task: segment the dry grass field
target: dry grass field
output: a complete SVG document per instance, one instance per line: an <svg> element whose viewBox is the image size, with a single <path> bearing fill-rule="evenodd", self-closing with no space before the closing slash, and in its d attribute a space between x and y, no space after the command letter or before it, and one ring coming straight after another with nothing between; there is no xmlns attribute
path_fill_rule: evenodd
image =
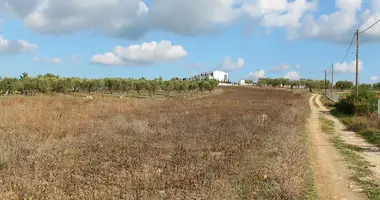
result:
<svg viewBox="0 0 380 200"><path fill-rule="evenodd" d="M194 99L176 98L166 100L132 99L99 99L87 100L75 98L47 97L8 97L0 98L0 199L175 199L277 199L281 200L306 199L309 192L309 166L305 128L305 122L309 109L306 95L277 90L256 89L239 87L230 88L226 87L221 94Z"/></svg>

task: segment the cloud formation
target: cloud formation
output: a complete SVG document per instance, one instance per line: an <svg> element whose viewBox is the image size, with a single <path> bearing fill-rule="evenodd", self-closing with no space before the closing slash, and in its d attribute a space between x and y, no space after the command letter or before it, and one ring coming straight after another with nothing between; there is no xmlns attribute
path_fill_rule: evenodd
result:
<svg viewBox="0 0 380 200"><path fill-rule="evenodd" d="M184 57L188 54L186 50L180 45L174 45L169 41L164 40L158 43L154 41L147 43L143 43L140 45L131 45L127 47L117 46L114 48L112 52L107 52L103 54L99 54L95 55L90 59L90 63L99 64L109 65L130 66L146 66L151 65L155 63L165 62L177 60Z"/></svg>
<svg viewBox="0 0 380 200"><path fill-rule="evenodd" d="M357 72L356 71L356 62L355 60L351 62L343 62L343 63L339 65L339 63L334 64L334 72L342 74L353 73ZM359 71L363 69L364 67L364 66L363 62L359 60L359 67L358 65Z"/></svg>
<svg viewBox="0 0 380 200"><path fill-rule="evenodd" d="M226 56L223 61L217 68L218 69L223 70L229 72L241 69L244 67L245 63L244 59L239 57L235 63L231 58L232 57Z"/></svg>
<svg viewBox="0 0 380 200"><path fill-rule="evenodd" d="M33 61L37 62L41 62L55 64L61 64L62 62L60 58L47 58L37 57L37 56L33 58Z"/></svg>
<svg viewBox="0 0 380 200"><path fill-rule="evenodd" d="M291 72L289 72L284 75L285 80L286 79L293 80L297 80L301 79L301 77L297 72L293 71Z"/></svg>
<svg viewBox="0 0 380 200"><path fill-rule="evenodd" d="M28 41L22 40L9 40L5 39L3 35L0 35L0 54L17 54L22 53L31 52L39 48L38 47L36 44L29 43Z"/></svg>
<svg viewBox="0 0 380 200"><path fill-rule="evenodd" d="M140 37L145 31L145 21L148 11L146 4L139 0L111 0L107 1L97 0L86 1L80 0L27 0L0 0L0 11L20 18L25 22L26 26L35 31L41 33L53 34L58 33L68 33L86 30L97 30L111 36L134 38Z"/></svg>
<svg viewBox="0 0 380 200"><path fill-rule="evenodd" d="M106 1L96 0L87 1L79 0L0 0L0 12L19 18L31 29L39 33L52 34L58 34L75 32L87 30L95 30L110 36L131 39L135 39L144 35L147 31L160 30L188 36L221 32L226 27L231 26L240 21L256 24L269 29L278 28L286 29L288 39L307 38L338 42L348 42L356 28L364 29L380 17L380 4L378 0L370 0L369 4L364 6L364 0L335 0L335 12L320 14L318 7L318 0L206 0L194 0L178 1L154 0L148 5L141 0L110 0ZM362 34L363 41L380 40L380 25Z"/></svg>

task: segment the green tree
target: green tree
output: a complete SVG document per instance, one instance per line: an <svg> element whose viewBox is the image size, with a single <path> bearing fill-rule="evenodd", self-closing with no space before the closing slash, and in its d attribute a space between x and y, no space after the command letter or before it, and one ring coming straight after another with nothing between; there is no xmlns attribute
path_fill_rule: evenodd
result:
<svg viewBox="0 0 380 200"><path fill-rule="evenodd" d="M376 83L373 84L373 88L378 91L380 91L380 82Z"/></svg>
<svg viewBox="0 0 380 200"><path fill-rule="evenodd" d="M6 91L5 93L6 95L10 94L14 94L15 92L20 90L21 88L22 90L22 84L20 80L16 78L10 78L6 77L2 79L2 85L1 83L2 89Z"/></svg>
<svg viewBox="0 0 380 200"><path fill-rule="evenodd" d="M337 83L336 81L335 87L341 89L341 91L348 90L348 89L352 89L353 87L353 83L350 81L338 81Z"/></svg>
<svg viewBox="0 0 380 200"><path fill-rule="evenodd" d="M180 85L179 89L181 93L187 92L189 86L187 81L180 81Z"/></svg>
<svg viewBox="0 0 380 200"><path fill-rule="evenodd" d="M160 84L159 80L149 80L151 81L147 81L146 86L146 88L150 97L153 98L154 98L157 92L160 88Z"/></svg>
<svg viewBox="0 0 380 200"><path fill-rule="evenodd" d="M164 92L166 97L169 97L171 92L174 90L174 86L173 81L164 81L161 87L161 88Z"/></svg>
<svg viewBox="0 0 380 200"><path fill-rule="evenodd" d="M206 81L202 80L201 79L198 83L198 87L201 92L205 92L204 91L207 87Z"/></svg>
<svg viewBox="0 0 380 200"><path fill-rule="evenodd" d="M141 96L141 92L146 89L146 79L142 78L138 80L137 80L135 84L135 88L139 96L140 94Z"/></svg>
<svg viewBox="0 0 380 200"><path fill-rule="evenodd" d="M51 91L52 89L50 81L46 78L42 76L38 76L40 77L37 77L36 86L37 91L42 93L46 93Z"/></svg>
<svg viewBox="0 0 380 200"><path fill-rule="evenodd" d="M219 82L218 81L214 79L210 79L209 81L208 79L208 82L210 86L209 85L208 89L210 93L214 90L216 90L214 89L218 86Z"/></svg>

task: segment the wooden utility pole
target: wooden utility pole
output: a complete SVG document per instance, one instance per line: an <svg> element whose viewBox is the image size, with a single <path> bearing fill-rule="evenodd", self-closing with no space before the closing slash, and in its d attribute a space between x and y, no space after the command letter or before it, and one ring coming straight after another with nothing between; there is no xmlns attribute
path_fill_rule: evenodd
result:
<svg viewBox="0 0 380 200"><path fill-rule="evenodd" d="M331 89L332 87L331 96L333 94L334 86L334 64L332 64L332 85Z"/></svg>
<svg viewBox="0 0 380 200"><path fill-rule="evenodd" d="M357 46L356 51L356 76L355 83L356 90L355 92L356 98L358 97L359 83L358 83L359 61L359 41L360 43L359 39L360 39L359 33L359 29L357 29L356 34L356 42Z"/></svg>
<svg viewBox="0 0 380 200"><path fill-rule="evenodd" d="M326 95L327 89L327 72L325 69L325 76L324 87L324 91Z"/></svg>

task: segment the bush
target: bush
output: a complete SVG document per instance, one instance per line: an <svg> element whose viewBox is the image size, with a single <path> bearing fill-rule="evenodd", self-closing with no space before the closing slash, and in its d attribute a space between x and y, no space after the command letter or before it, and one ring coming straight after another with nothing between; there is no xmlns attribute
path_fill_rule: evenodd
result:
<svg viewBox="0 0 380 200"><path fill-rule="evenodd" d="M377 109L377 103L365 102L360 102L355 105L355 113L359 115L367 115L376 111Z"/></svg>
<svg viewBox="0 0 380 200"><path fill-rule="evenodd" d="M360 86L357 100L355 103L355 94L354 92L349 95L344 99L342 99L335 105L338 110L345 113L349 114L366 115L370 114L371 113L376 112L377 108L377 100L376 93L369 88L367 87L361 87Z"/></svg>
<svg viewBox="0 0 380 200"><path fill-rule="evenodd" d="M347 114L354 114L355 112L354 96L350 95L351 96L347 96L345 99L341 99L338 103L336 103L335 107L340 111Z"/></svg>

